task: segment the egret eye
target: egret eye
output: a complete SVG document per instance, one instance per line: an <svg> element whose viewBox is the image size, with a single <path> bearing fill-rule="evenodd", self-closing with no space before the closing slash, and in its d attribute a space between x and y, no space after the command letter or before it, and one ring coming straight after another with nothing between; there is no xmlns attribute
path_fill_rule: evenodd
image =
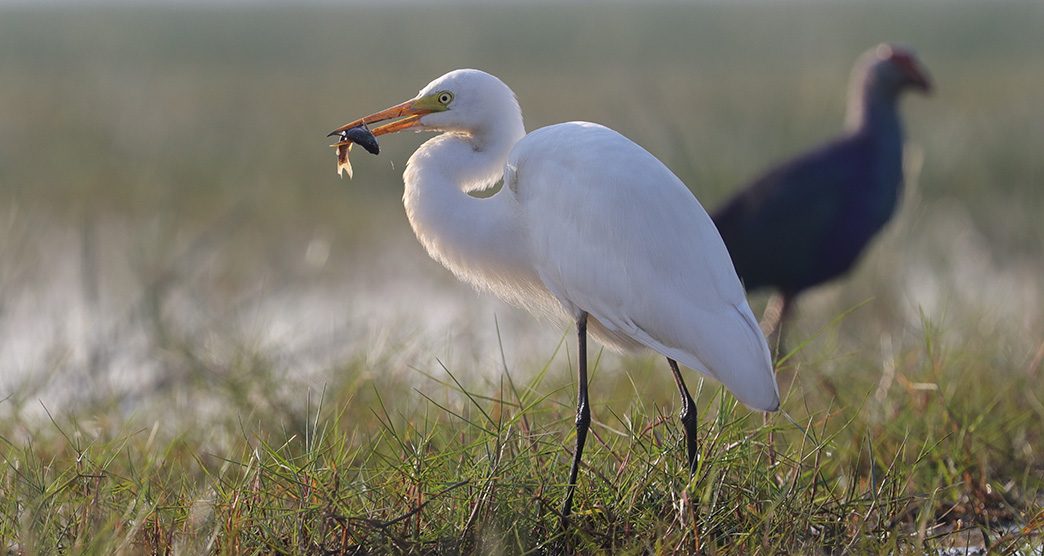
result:
<svg viewBox="0 0 1044 556"><path fill-rule="evenodd" d="M438 102L443 105L448 105L452 101L453 97L452 93L446 91L438 94L437 99Z"/></svg>

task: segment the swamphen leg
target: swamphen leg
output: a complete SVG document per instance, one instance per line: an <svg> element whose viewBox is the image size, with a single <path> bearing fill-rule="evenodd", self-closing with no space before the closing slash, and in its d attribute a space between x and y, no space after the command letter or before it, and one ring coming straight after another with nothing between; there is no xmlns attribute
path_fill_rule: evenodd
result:
<svg viewBox="0 0 1044 556"><path fill-rule="evenodd" d="M772 296L769 300L762 318L760 325L764 334L769 341L770 347L774 348L777 354L785 351L783 344L783 331L784 325L789 318L796 294L783 292Z"/></svg>

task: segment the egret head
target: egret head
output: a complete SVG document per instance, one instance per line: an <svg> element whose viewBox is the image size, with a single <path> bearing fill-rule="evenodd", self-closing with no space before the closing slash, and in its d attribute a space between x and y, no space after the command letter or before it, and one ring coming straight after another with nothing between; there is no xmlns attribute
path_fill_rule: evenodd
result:
<svg viewBox="0 0 1044 556"><path fill-rule="evenodd" d="M927 93L931 91L932 86L926 70L911 50L890 44L881 44L863 56L862 63L857 66L863 75L862 79L864 90L872 90L881 94L890 94L895 95L908 88Z"/></svg>
<svg viewBox="0 0 1044 556"><path fill-rule="evenodd" d="M333 134L364 124L371 124L388 120L395 120L371 129L376 136L407 130L460 132L472 135L482 135L507 122L521 129L521 112L513 92L498 78L482 71L471 69L461 69L447 73L428 84L412 99L346 124L335 130Z"/></svg>

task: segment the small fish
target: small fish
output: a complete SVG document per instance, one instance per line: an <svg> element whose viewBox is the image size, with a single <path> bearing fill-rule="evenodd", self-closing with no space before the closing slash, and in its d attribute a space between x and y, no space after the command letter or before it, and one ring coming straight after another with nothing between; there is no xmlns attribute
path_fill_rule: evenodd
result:
<svg viewBox="0 0 1044 556"><path fill-rule="evenodd" d="M359 126L346 130L341 133L341 141L349 141L358 144L370 153L374 155L378 155L380 151L378 142L376 138L370 130L364 125Z"/></svg>
<svg viewBox="0 0 1044 556"><path fill-rule="evenodd" d="M363 125L344 130L339 133L339 142L331 146L337 149L337 158L338 160L337 171L339 175L346 173L350 179L353 174L352 167L347 156L353 144L359 144L370 153L375 155L379 154L379 145L376 138L364 124Z"/></svg>

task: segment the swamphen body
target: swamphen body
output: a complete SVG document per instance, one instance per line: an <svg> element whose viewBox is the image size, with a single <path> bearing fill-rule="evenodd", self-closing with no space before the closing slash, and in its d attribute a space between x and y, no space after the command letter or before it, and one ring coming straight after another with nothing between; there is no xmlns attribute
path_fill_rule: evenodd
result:
<svg viewBox="0 0 1044 556"><path fill-rule="evenodd" d="M868 244L894 214L903 184L902 154L903 132L897 106L900 94L908 88L928 91L931 87L925 71L910 51L882 44L861 57L853 73L845 135L774 168L725 203L713 217L747 291L774 287L781 295L782 305L769 329L774 331L797 295L809 288L837 277L849 270Z"/></svg>

